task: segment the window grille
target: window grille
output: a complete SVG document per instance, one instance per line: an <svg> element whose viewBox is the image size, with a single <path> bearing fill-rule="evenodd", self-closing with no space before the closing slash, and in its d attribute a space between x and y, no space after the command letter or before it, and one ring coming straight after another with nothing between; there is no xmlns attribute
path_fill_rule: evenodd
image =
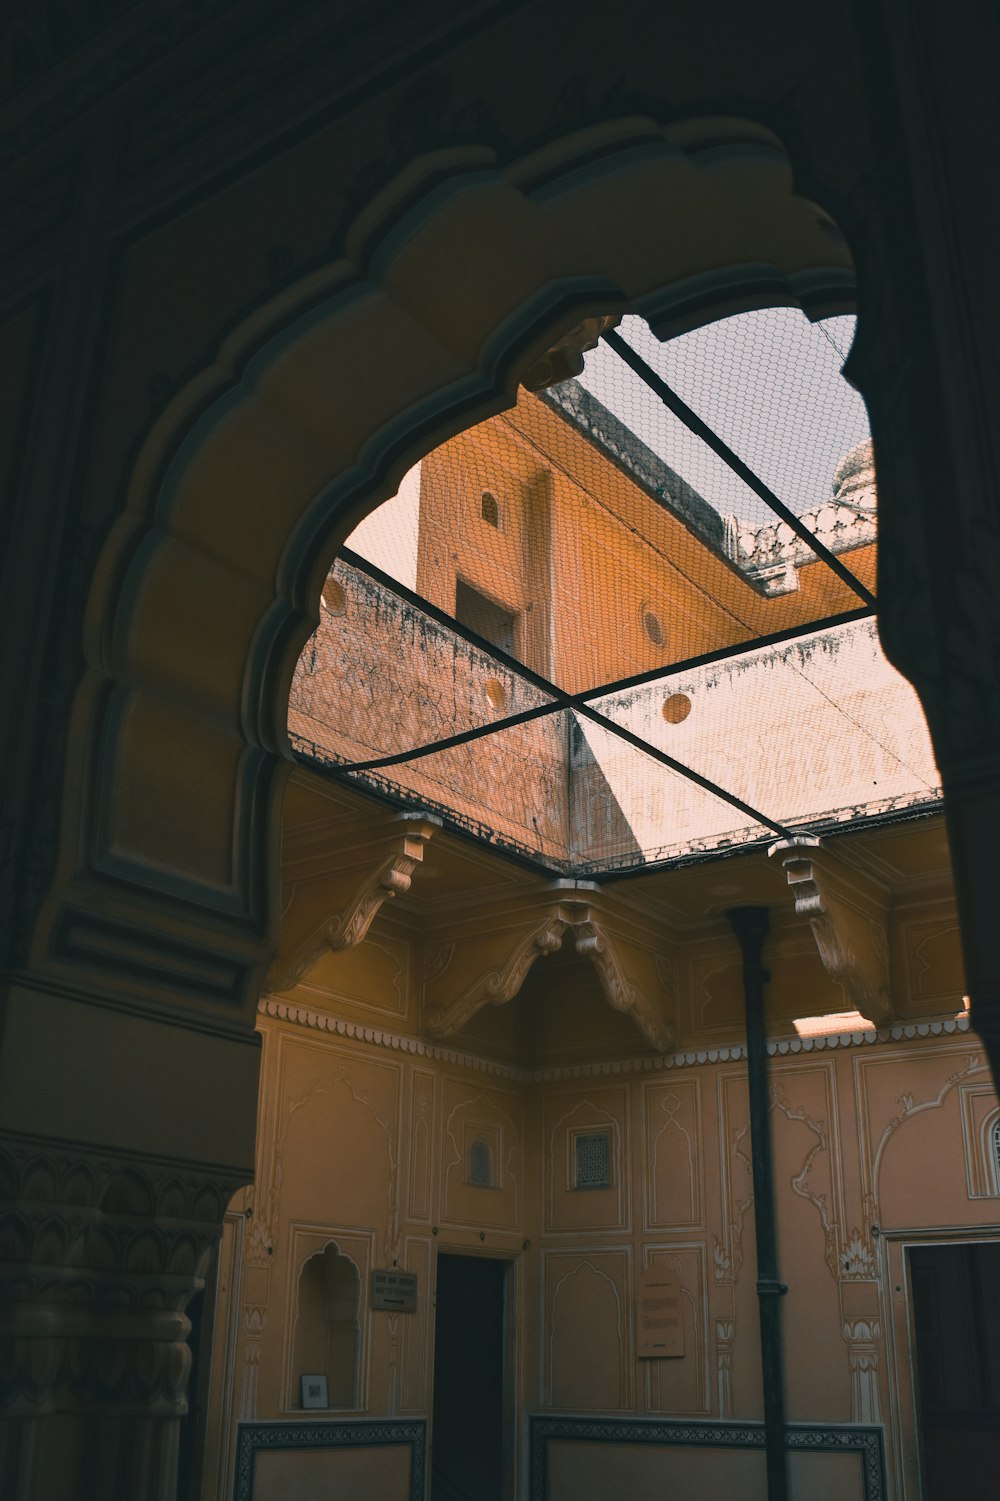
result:
<svg viewBox="0 0 1000 1501"><path fill-rule="evenodd" d="M605 1188L610 1186L610 1134L606 1132L580 1134L575 1137L575 1185L576 1189L595 1188Z"/></svg>
<svg viewBox="0 0 1000 1501"><path fill-rule="evenodd" d="M489 1143L482 1139L476 1139L471 1144L469 1153L468 1180L470 1185L480 1187L493 1187L493 1170L492 1155Z"/></svg>

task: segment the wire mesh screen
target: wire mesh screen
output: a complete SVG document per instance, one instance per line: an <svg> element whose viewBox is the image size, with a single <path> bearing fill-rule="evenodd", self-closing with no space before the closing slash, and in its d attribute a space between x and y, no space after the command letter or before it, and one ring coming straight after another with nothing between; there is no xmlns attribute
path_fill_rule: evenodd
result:
<svg viewBox="0 0 1000 1501"><path fill-rule="evenodd" d="M850 320L815 328L789 309L734 318L663 345L631 317L589 356L582 377L535 395L522 391L514 408L443 443L408 474L398 493L357 528L326 582L320 626L297 664L289 711L289 731L299 752L386 795L440 812L460 826L556 871L598 874L738 845L802 827L921 805L938 797L937 777L917 699L883 659L871 618L875 575L875 478L861 403L838 374Z"/></svg>
<svg viewBox="0 0 1000 1501"><path fill-rule="evenodd" d="M857 817L890 814L936 799L937 780L929 737L917 696L881 653L873 620L859 620L653 682L595 702L597 710L743 803L764 811L772 823L764 826L733 804L681 777L664 786L663 768L607 734L589 748L625 809L637 844L655 861L691 852L727 848L764 837L775 824L799 830L842 823ZM617 850L593 850L594 871L621 863Z"/></svg>
<svg viewBox="0 0 1000 1501"><path fill-rule="evenodd" d="M842 316L811 325L797 308L778 308L736 315L661 344L640 317L625 317L619 332L675 391L795 513L802 513L823 499L839 458L870 435L863 400L840 373L853 338L854 318ZM580 382L659 454L673 464L721 515L730 514L760 526L774 520L764 502L657 400L635 372L623 367L606 343L590 355Z"/></svg>

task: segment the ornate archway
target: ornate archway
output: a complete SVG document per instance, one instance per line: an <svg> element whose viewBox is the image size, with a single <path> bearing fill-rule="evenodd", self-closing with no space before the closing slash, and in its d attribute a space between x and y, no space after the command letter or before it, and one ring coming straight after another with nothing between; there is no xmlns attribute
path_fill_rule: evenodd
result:
<svg viewBox="0 0 1000 1501"><path fill-rule="evenodd" d="M505 168L484 148L424 156L371 203L344 238L341 257L281 292L222 340L212 360L165 409L132 467L126 509L105 545L91 589L84 643L86 669L71 727L58 867L32 936L31 969L53 995L75 988L102 993L77 1048L102 1048L105 1064L90 1089L98 1139L184 1165L185 1214L203 1238L237 1183L251 1177L257 1077L255 1001L278 938L277 835L289 759L284 719L293 665L318 615L320 591L335 550L364 513L393 493L404 470L443 438L511 403L522 374L584 319L633 307L662 335L752 307L797 303L812 317L851 308L854 280L848 249L823 210L795 193L791 169L777 138L756 124L730 119L695 120L663 129L646 119L626 119L572 135ZM109 1409L155 1425L182 1412L186 1373L184 1307L204 1268L188 1254L193 1232L160 1240L157 1265L114 1269L131 1300L163 1288L172 1318L101 1333L101 1359L116 1344L124 1376L108 1395ZM145 1227L173 1181L158 1169L127 1198L108 1199L112 1170L95 1176L88 1213L95 1237L109 1212ZM80 1342L97 1351L96 1331L55 1321L50 1381L24 1410L70 1401L58 1387L66 1351ZM134 1373L147 1368L152 1347L156 1377L136 1415ZM57 1008L35 1004L24 1028L55 1026ZM76 1269L60 1262L53 1275L69 1283Z"/></svg>
<svg viewBox="0 0 1000 1501"><path fill-rule="evenodd" d="M437 153L417 163L370 206L346 236L344 257L289 291L226 339L212 365L168 406L134 467L127 505L101 559L88 613L86 680L79 694L65 824L84 833L65 842L58 879L36 933L36 961L60 971L86 958L113 971L117 945L146 956L152 992L186 991L195 1005L250 1022L260 972L274 942L273 840L282 779L285 705L294 661L317 617L319 592L335 549L360 516L392 492L405 468L442 438L510 403L524 368L583 318L631 305L662 335L750 307L797 303L812 317L852 306L853 277L848 250L823 211L794 193L791 171L777 140L758 126L733 120L693 121L664 130L641 118L579 133L502 171L487 150Z"/></svg>

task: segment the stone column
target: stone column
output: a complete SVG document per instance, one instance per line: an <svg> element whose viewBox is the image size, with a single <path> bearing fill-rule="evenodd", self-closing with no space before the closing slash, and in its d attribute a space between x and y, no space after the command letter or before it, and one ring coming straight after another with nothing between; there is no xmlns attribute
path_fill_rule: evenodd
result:
<svg viewBox="0 0 1000 1501"><path fill-rule="evenodd" d="M0 1495L12 1501L175 1501L179 1433L191 1361L186 1304L203 1285L228 1202L240 1182L201 1167L7 1134L0 1146Z"/></svg>

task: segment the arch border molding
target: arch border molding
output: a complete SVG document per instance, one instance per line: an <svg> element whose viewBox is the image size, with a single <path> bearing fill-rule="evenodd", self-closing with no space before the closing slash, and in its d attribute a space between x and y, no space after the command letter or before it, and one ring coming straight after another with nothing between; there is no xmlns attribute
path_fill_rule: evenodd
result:
<svg viewBox="0 0 1000 1501"><path fill-rule="evenodd" d="M638 116L579 131L504 168L486 147L436 151L416 161L371 202L344 237L339 257L276 296L225 337L206 366L160 415L132 468L125 511L110 535L95 574L85 630L86 673L74 708L57 874L34 929L33 967L54 976L87 971L101 987L162 1015L182 1004L209 1011L223 1029L251 1027L258 990L277 943L277 845L283 785L292 763L285 732L286 701L296 657L318 619L320 590L336 550L362 515L393 494L405 470L436 443L513 403L519 378L580 320L633 308L663 336L751 307L796 303L814 318L854 305L850 253L823 211L797 193L779 140L758 124L717 117L663 127Z"/></svg>

